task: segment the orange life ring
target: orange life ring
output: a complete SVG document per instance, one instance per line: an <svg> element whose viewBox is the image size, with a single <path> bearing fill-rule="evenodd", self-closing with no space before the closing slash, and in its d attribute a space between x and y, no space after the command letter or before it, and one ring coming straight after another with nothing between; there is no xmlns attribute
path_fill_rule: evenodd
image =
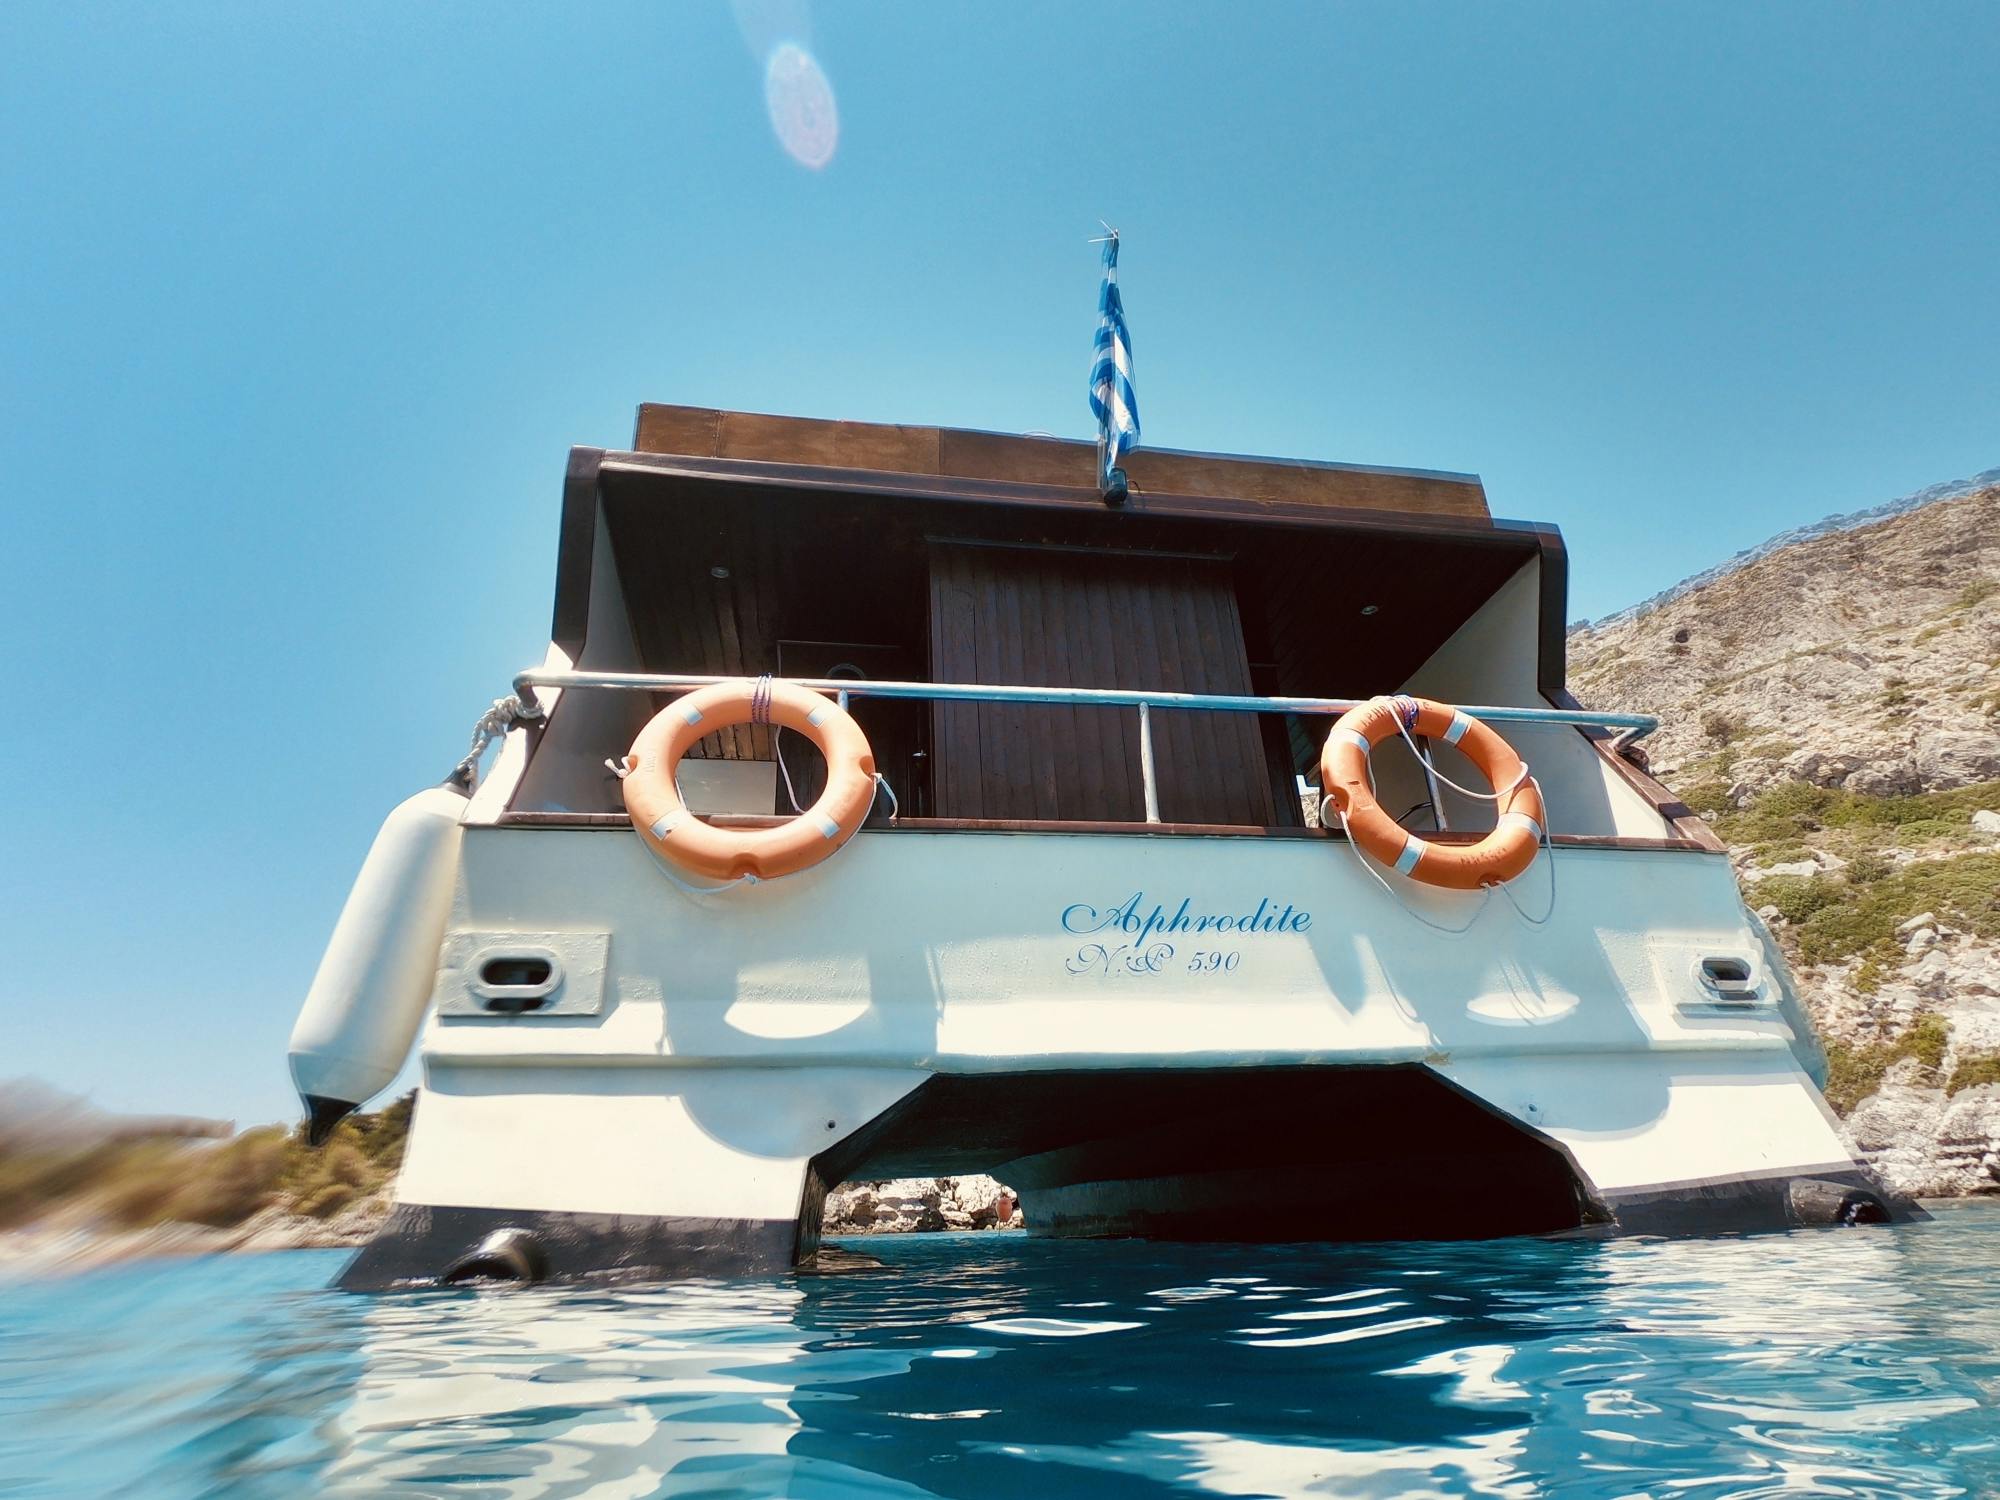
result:
<svg viewBox="0 0 2000 1500"><path fill-rule="evenodd" d="M685 695L658 713L641 731L627 756L622 795L636 832L662 858L695 874L718 880L769 879L802 871L827 858L858 830L872 804L877 777L871 748L856 721L830 697L781 680L763 679L714 684ZM801 733L814 742L826 758L827 789L807 811L777 827L750 830L717 828L690 813L679 795L675 775L685 751L706 734L746 722L768 722Z"/></svg>
<svg viewBox="0 0 2000 1500"><path fill-rule="evenodd" d="M1542 840L1546 814L1540 793L1514 749L1488 725L1447 705L1416 697L1377 698L1355 706L1336 722L1323 748L1321 763L1322 794L1343 817L1349 835L1367 854L1416 880L1441 887L1470 890L1507 881L1523 873L1533 861ZM1469 846L1435 844L1408 832L1378 805L1368 767L1373 747L1397 735L1399 722L1412 733L1453 745L1471 761L1500 795L1497 828Z"/></svg>

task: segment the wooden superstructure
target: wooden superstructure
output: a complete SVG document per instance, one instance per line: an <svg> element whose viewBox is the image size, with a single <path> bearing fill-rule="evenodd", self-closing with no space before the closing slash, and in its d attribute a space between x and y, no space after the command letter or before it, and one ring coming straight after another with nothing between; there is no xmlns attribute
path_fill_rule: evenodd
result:
<svg viewBox="0 0 2000 1500"><path fill-rule="evenodd" d="M1110 507L1094 491L1092 445L1046 438L645 405L631 453L580 450L573 459L554 636L572 659L606 667L733 676L780 675L1275 695L1357 694L1398 689L1505 581L1532 567L1541 600L1533 645L1540 687L1560 690L1565 563L1554 529L1493 519L1476 476L1150 450L1130 456L1131 498ZM1085 707L861 701L856 710L910 817L1113 824L1140 821L1136 731L1129 714ZM1155 723L1160 814L1168 823L1280 830L1301 825L1295 776L1312 768L1321 729L1271 716L1179 714ZM631 645L619 652L589 640L591 578L608 554L616 568ZM772 761L770 731L746 725L704 742L698 757Z"/></svg>

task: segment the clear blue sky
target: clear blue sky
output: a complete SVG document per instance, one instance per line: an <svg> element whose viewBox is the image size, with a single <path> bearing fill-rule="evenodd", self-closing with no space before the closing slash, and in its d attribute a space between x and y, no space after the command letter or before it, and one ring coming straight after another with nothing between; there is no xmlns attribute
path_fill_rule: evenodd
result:
<svg viewBox="0 0 2000 1500"><path fill-rule="evenodd" d="M0 524L9 715L0 762L1 1075L28 1071L116 1106L275 1119L291 1110L284 1042L328 929L382 812L450 767L475 716L546 643L561 467L569 444L622 445L643 399L1084 436L1099 216L1120 225L1146 439L1159 444L1480 472L1497 513L1559 522L1574 552L1573 616L1607 613L1776 530L2000 463L2000 6L1977 5L1179 4L586 4L86 5L13 0L0 9ZM791 37L817 57L838 99L838 150L817 172L785 154L767 114L760 49Z"/></svg>

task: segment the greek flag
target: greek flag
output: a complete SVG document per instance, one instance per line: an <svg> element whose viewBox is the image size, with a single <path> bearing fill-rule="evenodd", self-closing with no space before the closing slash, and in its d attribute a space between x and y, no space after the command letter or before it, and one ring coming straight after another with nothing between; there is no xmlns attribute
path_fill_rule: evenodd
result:
<svg viewBox="0 0 2000 1500"><path fill-rule="evenodd" d="M1106 494L1124 490L1123 476L1116 467L1120 459L1135 446L1140 435L1140 422L1133 383L1131 343L1116 277L1119 237L1114 229L1103 240L1103 279L1100 297L1100 315L1090 379L1090 406L1099 423L1101 459L1100 485Z"/></svg>

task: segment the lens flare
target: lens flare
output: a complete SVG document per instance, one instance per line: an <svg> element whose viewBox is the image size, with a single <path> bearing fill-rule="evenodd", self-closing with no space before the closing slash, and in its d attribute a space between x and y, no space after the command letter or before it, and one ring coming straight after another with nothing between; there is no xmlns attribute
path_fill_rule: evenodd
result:
<svg viewBox="0 0 2000 1500"><path fill-rule="evenodd" d="M815 58L798 43L787 41L776 46L768 56L765 74L765 95L772 126L781 145L798 163L815 170L823 169L833 159L838 139L838 122L836 106L830 83Z"/></svg>

